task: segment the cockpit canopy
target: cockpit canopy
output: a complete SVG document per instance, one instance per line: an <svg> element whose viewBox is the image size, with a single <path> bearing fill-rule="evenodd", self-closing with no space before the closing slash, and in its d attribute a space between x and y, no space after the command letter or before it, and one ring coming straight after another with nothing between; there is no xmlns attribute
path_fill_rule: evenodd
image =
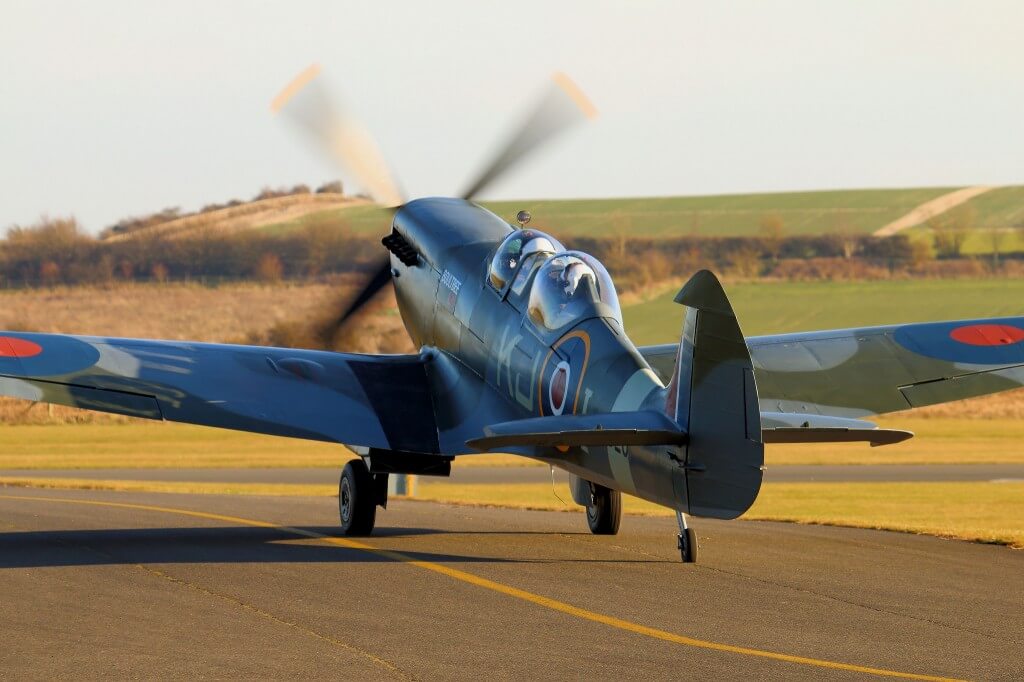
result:
<svg viewBox="0 0 1024 682"><path fill-rule="evenodd" d="M530 318L536 325L551 330L561 329L570 323L593 317L612 317L622 326L621 311L614 286L610 276L602 264L590 255L576 251L565 251L549 258L540 268L535 278L530 292L527 310Z"/></svg>
<svg viewBox="0 0 1024 682"><path fill-rule="evenodd" d="M557 240L539 230L515 230L504 239L493 257L489 271L490 285L499 292L503 290L515 275L521 264L527 260L531 260L531 265L539 259L566 250ZM529 273L530 270L524 266L523 271Z"/></svg>

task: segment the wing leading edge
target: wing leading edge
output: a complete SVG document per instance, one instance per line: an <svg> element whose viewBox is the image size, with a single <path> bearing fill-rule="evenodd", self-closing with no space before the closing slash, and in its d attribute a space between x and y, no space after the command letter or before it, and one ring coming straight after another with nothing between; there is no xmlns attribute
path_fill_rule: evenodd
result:
<svg viewBox="0 0 1024 682"><path fill-rule="evenodd" d="M428 373L428 355L373 356L290 349L9 332L0 332L0 394L146 418L206 425L253 432L399 450L436 453L441 450Z"/></svg>

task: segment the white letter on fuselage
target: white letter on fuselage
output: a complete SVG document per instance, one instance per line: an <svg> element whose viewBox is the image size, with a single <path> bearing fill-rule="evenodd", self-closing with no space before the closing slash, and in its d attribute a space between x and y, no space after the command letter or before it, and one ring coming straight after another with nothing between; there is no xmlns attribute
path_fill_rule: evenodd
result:
<svg viewBox="0 0 1024 682"><path fill-rule="evenodd" d="M500 380L503 367L507 373L510 397L514 397L512 382L511 367L511 355L518 342L522 337L518 335L514 335L510 341L508 339L510 327L506 326L503 332L502 337L497 350L497 363L496 388L500 388Z"/></svg>
<svg viewBox="0 0 1024 682"><path fill-rule="evenodd" d="M522 406L528 410L533 410L533 405L534 391L536 383L536 379L537 367L540 360L540 353L535 355L528 383L529 385L529 394L522 392L519 387L521 376L518 372L516 373L515 392L515 398Z"/></svg>

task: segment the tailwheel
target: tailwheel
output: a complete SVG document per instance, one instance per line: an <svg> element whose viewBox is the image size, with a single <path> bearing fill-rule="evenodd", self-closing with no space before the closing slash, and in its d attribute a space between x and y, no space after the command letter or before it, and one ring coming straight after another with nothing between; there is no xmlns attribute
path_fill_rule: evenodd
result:
<svg viewBox="0 0 1024 682"><path fill-rule="evenodd" d="M590 503L586 506L588 524L592 533L598 535L613 535L618 533L621 517L621 492L597 484L591 483L591 492Z"/></svg>
<svg viewBox="0 0 1024 682"><path fill-rule="evenodd" d="M375 523L377 501L375 480L362 459L348 461L344 468L339 483L339 493L338 497L339 513L342 534L349 536L365 536L371 534Z"/></svg>
<svg viewBox="0 0 1024 682"><path fill-rule="evenodd" d="M680 533L677 537L677 545L680 552L682 563L695 563L697 560L697 553L698 547L697 538L694 529L688 527L685 516L682 512L676 511Z"/></svg>

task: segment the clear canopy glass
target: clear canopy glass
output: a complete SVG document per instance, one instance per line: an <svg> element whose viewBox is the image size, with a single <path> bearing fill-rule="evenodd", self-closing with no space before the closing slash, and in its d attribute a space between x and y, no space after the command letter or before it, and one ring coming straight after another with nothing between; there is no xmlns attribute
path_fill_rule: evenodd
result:
<svg viewBox="0 0 1024 682"><path fill-rule="evenodd" d="M499 291L503 291L507 284L511 281L524 260L532 254L554 254L565 250L561 244L547 234L536 230L529 229L513 231L502 242L492 259L489 271L489 279L492 287Z"/></svg>
<svg viewBox="0 0 1024 682"><path fill-rule="evenodd" d="M612 317L622 324L621 311L612 279L602 264L590 255L576 251L567 251L549 258L540 268L531 288L527 310L530 318L536 325L552 330L560 329L572 323L592 317Z"/></svg>

